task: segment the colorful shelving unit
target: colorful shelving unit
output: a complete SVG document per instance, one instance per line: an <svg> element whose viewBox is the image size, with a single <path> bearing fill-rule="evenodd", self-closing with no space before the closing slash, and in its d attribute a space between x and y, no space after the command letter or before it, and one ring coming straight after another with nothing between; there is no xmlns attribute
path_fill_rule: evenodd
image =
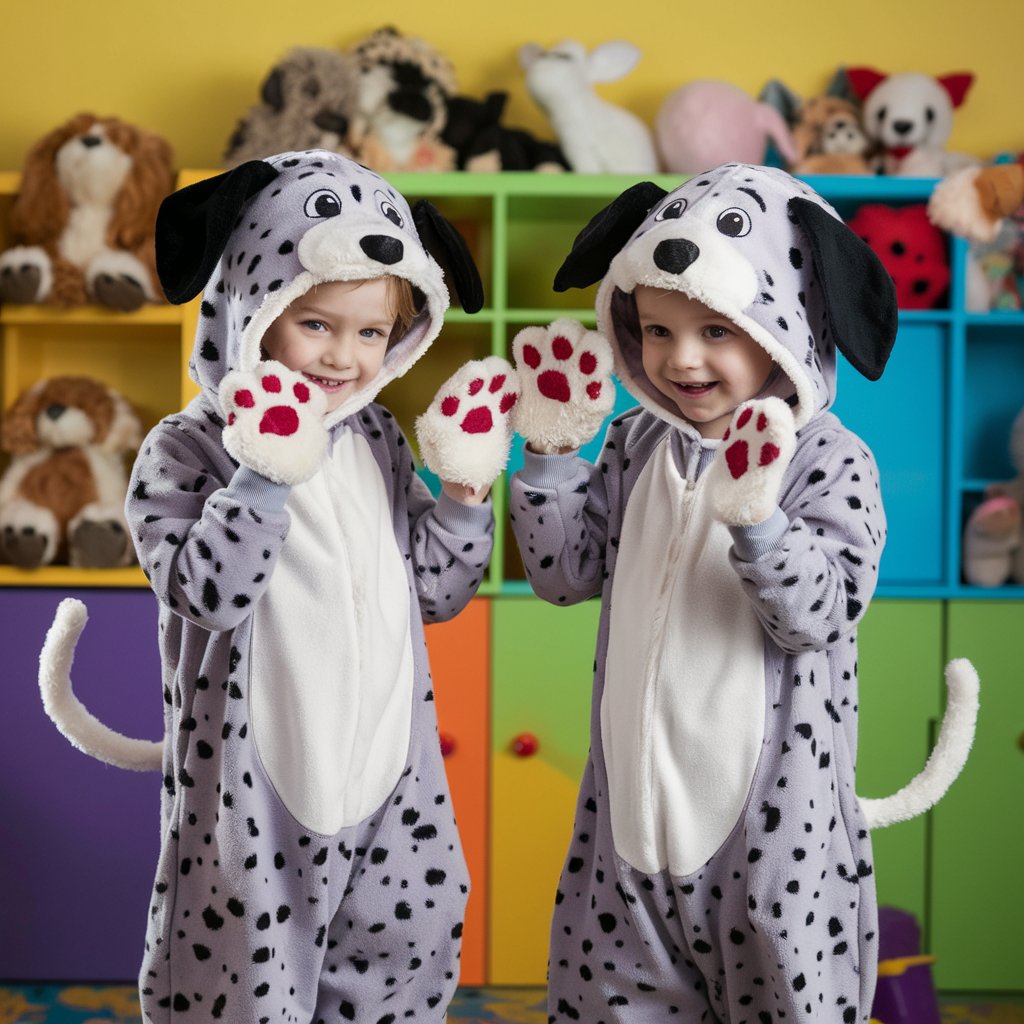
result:
<svg viewBox="0 0 1024 1024"><path fill-rule="evenodd" d="M1024 699L1019 682L1020 636L1024 631L1024 587L972 588L961 582L960 538L963 522L989 482L1013 476L1007 449L1010 422L1024 402L1024 314L970 314L963 308L967 245L952 239L950 300L940 309L902 312L894 354L882 380L871 384L842 364L836 412L872 447L880 466L890 532L878 592L861 632L860 792L879 797L903 785L926 759L943 706L942 664L954 655L974 658L983 679L982 709L974 755L954 790L931 815L876 834L876 869L881 899L913 910L922 921L941 987L962 990L1021 990L1017 928L1024 914L1024 891L1015 881L1023 841ZM92 614L74 671L80 696L121 730L154 736L160 728L155 602L139 570L89 571L55 567L31 573L0 565L0 645L7 667L8 705L0 721L0 809L7 835L0 847L0 904L5 910L0 975L15 978L125 979L136 972L156 851L159 783L95 764L69 748L43 716L34 681L39 648L57 602L70 592L84 598ZM454 800L473 880L463 967L465 984L543 984L551 901L572 825L576 785L587 752L596 603L556 610L532 597L507 526L507 489L500 482L493 493L497 526L494 558L477 600L456 621L427 629ZM428 198L465 234L485 280L486 306L474 316L452 311L441 337L410 374L382 394L411 439L413 422L445 379L467 359L507 353L518 329L569 314L592 325L594 290L555 294L550 282L580 228L634 179L612 176L456 173L394 176L394 183L409 199ZM186 373L196 318L196 303L119 315L93 309L0 308L0 393L4 407L40 376L79 371L104 378L135 402L148 428L195 393ZM845 216L867 201L899 205L926 201L935 183L914 178L810 178ZM0 225L17 187L17 175L0 174ZM107 937L101 944L80 942L102 919ZM216 172L186 171L181 185ZM618 410L633 403L620 391Z"/></svg>

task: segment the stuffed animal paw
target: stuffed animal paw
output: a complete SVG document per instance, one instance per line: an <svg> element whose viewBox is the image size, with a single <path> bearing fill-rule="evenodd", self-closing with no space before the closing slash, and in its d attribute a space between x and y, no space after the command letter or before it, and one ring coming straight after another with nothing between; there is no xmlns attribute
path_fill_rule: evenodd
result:
<svg viewBox="0 0 1024 1024"><path fill-rule="evenodd" d="M610 345L601 333L587 329L578 321L563 319L554 322L546 328L531 327L521 330L513 340L513 352L522 385L522 396L514 417L514 427L536 451L549 452L579 448L593 438L614 406L615 390L611 376L613 361Z"/></svg>
<svg viewBox="0 0 1024 1024"><path fill-rule="evenodd" d="M491 356L484 359L468 362L442 385L427 411L417 418L415 426L421 457L428 468L443 480L469 487L475 490L489 486L506 467L511 443L512 430L510 415L519 398L519 380L513 367L501 357Z"/></svg>
<svg viewBox="0 0 1024 1024"><path fill-rule="evenodd" d="M782 478L795 450L796 436L793 415L788 405L779 398L773 397L744 403L737 410L729 427L724 434L719 452L711 466L707 483L713 515L720 521L730 526L747 526L761 522L770 517L777 506Z"/></svg>
<svg viewBox="0 0 1024 1024"><path fill-rule="evenodd" d="M325 456L328 435L323 421L327 401L319 389L312 386L299 374L274 361L265 361L254 371L234 371L225 376L219 390L220 402L228 421L222 435L225 448L234 459L279 484L295 485L309 479L315 472Z"/></svg>

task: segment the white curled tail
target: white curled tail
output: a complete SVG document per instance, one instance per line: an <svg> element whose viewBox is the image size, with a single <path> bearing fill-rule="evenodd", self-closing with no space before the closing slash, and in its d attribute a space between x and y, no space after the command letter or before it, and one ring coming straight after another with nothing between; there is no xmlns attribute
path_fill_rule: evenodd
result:
<svg viewBox="0 0 1024 1024"><path fill-rule="evenodd" d="M61 601L46 637L40 657L39 684L45 711L63 735L78 749L95 758L115 766L136 771L159 770L162 762L162 743L129 738L113 730L97 719L75 696L70 676L76 645L88 618L85 604L76 599L68 598Z"/></svg>
<svg viewBox="0 0 1024 1024"><path fill-rule="evenodd" d="M860 798L860 805L870 828L879 828L920 815L936 804L957 777L965 764L973 741L979 703L979 678L971 662L966 659L955 659L946 665L947 705L935 746L922 771L898 792L886 798L872 799Z"/></svg>

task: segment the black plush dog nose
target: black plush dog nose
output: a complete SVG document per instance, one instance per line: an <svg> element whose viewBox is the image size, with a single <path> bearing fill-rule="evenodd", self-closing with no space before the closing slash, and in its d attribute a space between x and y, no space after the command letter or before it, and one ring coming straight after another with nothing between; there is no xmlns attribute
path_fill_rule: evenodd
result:
<svg viewBox="0 0 1024 1024"><path fill-rule="evenodd" d="M666 239L659 243L654 250L653 258L657 268L670 273L681 274L699 257L700 251L696 244L686 239Z"/></svg>
<svg viewBox="0 0 1024 1024"><path fill-rule="evenodd" d="M369 258L386 265L392 265L399 262L403 258L404 250L403 244L399 239L385 235L368 235L360 239L360 247Z"/></svg>
<svg viewBox="0 0 1024 1024"><path fill-rule="evenodd" d="M102 140L100 137L89 135L82 137L80 141L85 147L91 148L102 144Z"/></svg>
<svg viewBox="0 0 1024 1024"><path fill-rule="evenodd" d="M906 120L897 120L892 123L892 126L895 132L902 136L906 135L911 132L914 126L914 122Z"/></svg>
<svg viewBox="0 0 1024 1024"><path fill-rule="evenodd" d="M65 412L67 406L57 403L53 403L46 408L45 413L48 418L55 421Z"/></svg>

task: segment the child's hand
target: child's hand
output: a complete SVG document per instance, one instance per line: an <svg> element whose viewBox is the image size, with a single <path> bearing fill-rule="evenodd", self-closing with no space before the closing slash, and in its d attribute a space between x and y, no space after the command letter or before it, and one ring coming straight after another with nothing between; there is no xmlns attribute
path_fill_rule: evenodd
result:
<svg viewBox="0 0 1024 1024"><path fill-rule="evenodd" d="M427 411L417 418L415 426L421 457L428 468L449 484L464 485L470 492L487 489L504 469L508 459L512 432L509 415L519 398L519 380L513 367L501 357L492 356L467 363L442 385Z"/></svg>
<svg viewBox="0 0 1024 1024"><path fill-rule="evenodd" d="M277 483L294 485L311 478L325 456L328 435L323 420L326 409L326 400L322 392L297 373L274 361L265 361L254 371L233 371L224 377L218 395L228 423L222 434L225 449L234 459Z"/></svg>
<svg viewBox="0 0 1024 1024"><path fill-rule="evenodd" d="M480 505L485 501L490 491L490 485L475 488L449 481L441 480L442 490L449 498L466 505Z"/></svg>
<svg viewBox="0 0 1024 1024"><path fill-rule="evenodd" d="M796 436L793 415L788 405L778 397L745 402L736 410L731 423L723 437L719 452L710 468L707 484L713 514L719 521L732 526L746 526L761 522L770 517L777 507L782 478L795 450Z"/></svg>
<svg viewBox="0 0 1024 1024"><path fill-rule="evenodd" d="M522 396L514 417L514 427L536 451L549 453L577 449L594 437L614 405L615 390L611 375L613 360L610 345L601 333L588 330L577 321L565 319L554 322L546 328L532 327L521 330L513 340L513 353L522 384Z"/></svg>

